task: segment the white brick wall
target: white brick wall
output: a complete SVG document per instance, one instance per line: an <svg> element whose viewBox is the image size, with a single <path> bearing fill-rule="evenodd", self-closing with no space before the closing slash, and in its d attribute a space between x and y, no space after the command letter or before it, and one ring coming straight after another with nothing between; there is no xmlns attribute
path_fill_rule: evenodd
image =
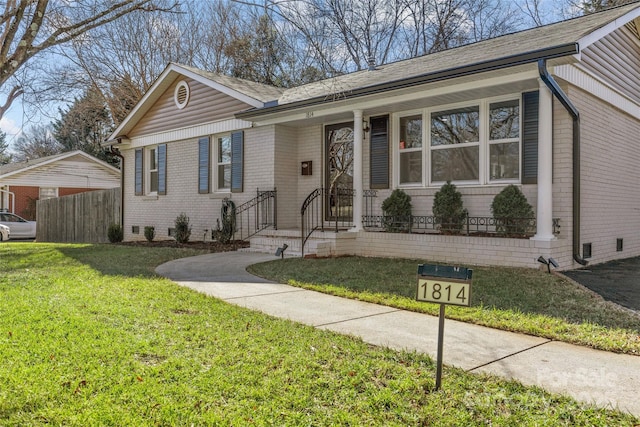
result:
<svg viewBox="0 0 640 427"><path fill-rule="evenodd" d="M199 194L197 185L198 145L197 139L171 142L167 144L167 194L160 196L135 196L133 187L134 177L134 150L124 151L125 163L125 212L124 237L126 241L135 240L144 240L144 226L155 226L157 240L169 240L168 229L173 228L176 217L183 212L189 217L192 230L190 241L210 240L210 231L216 227L216 219L220 218L220 209L223 198L229 197L238 205L256 196L256 189L273 189L274 185L275 156L274 149L274 126L245 129L244 176L244 193L221 193ZM132 226L139 226L139 234L132 234Z"/></svg>
<svg viewBox="0 0 640 427"><path fill-rule="evenodd" d="M299 181L306 177L301 177L301 166L298 157L298 129L290 127L278 126L275 133L275 185L277 189L278 217L278 228L294 228L299 227L299 208L301 203L298 200L298 185ZM314 173L319 173L319 164L314 161Z"/></svg>
<svg viewBox="0 0 640 427"><path fill-rule="evenodd" d="M570 94L581 114L582 124L582 162L581 166L582 180L581 188L582 200L582 243L591 243L593 256L589 261L594 263L640 255L640 121L605 103L579 89L571 87ZM623 238L624 249L621 253L616 251L616 238Z"/></svg>
<svg viewBox="0 0 640 427"><path fill-rule="evenodd" d="M324 152L323 129L322 125L308 126L298 129L298 165L303 161L313 161L313 174L310 176L298 176L299 182L297 196L297 202L295 206L299 215L301 205L305 199L313 190L324 186L323 175L324 177Z"/></svg>

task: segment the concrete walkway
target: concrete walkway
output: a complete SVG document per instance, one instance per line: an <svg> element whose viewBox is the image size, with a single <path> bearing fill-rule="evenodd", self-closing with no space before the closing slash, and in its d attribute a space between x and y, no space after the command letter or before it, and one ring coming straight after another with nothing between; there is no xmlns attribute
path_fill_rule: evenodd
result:
<svg viewBox="0 0 640 427"><path fill-rule="evenodd" d="M273 255L244 252L232 252L203 255L171 261L158 267L156 272L183 285L234 304L320 328L360 337L366 342L399 350L412 350L425 353L435 359L437 350L438 317L430 316L333 296L267 281L245 272L248 265L276 259ZM526 385L535 385L552 392L569 395L578 400L603 407L616 408L640 417L640 357L606 352L525 335L492 329L447 319L445 323L444 348L444 363L458 367L470 372L482 372L515 379ZM442 384L446 388L446 376Z"/></svg>

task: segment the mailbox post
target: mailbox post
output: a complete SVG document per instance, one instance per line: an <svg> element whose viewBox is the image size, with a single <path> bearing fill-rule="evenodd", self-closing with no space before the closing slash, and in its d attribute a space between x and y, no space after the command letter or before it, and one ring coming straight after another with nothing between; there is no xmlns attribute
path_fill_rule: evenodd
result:
<svg viewBox="0 0 640 427"><path fill-rule="evenodd" d="M442 373L443 343L445 312L445 305L470 306L472 270L467 268L448 266L423 264L418 266L418 275L416 293L416 300L426 302L436 303L440 304L437 357L436 390L440 390Z"/></svg>

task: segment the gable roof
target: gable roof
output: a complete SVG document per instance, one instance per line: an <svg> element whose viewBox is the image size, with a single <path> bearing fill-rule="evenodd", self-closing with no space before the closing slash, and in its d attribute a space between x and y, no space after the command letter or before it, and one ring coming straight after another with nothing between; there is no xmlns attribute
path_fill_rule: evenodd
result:
<svg viewBox="0 0 640 427"><path fill-rule="evenodd" d="M112 133L108 140L112 140L120 136L126 135L149 110L164 92L168 88L181 76L186 76L216 90L239 100L255 108L263 107L266 102L276 99L283 93L283 89L246 80L222 75L175 63L170 63L155 81L128 115Z"/></svg>
<svg viewBox="0 0 640 427"><path fill-rule="evenodd" d="M120 174L120 170L97 158L79 150L72 151L63 153L20 162L15 162L3 165L0 165L0 180L16 174L21 173L62 160L79 155L90 161L94 162L101 167L109 170L118 174Z"/></svg>
<svg viewBox="0 0 640 427"><path fill-rule="evenodd" d="M261 108L256 108L237 114L238 118L249 118L280 111L345 99L467 75L529 63L534 63L541 59L555 60L559 64L577 60L581 50L631 21L640 22L640 2L630 4L552 24L505 35L435 53L376 67L374 71L360 71L289 89L284 92L277 102Z"/></svg>

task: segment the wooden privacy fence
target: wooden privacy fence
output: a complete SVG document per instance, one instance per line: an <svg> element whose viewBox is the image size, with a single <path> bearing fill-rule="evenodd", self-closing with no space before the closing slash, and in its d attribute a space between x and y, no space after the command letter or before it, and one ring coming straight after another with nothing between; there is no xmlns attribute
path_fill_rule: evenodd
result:
<svg viewBox="0 0 640 427"><path fill-rule="evenodd" d="M120 224L121 192L120 188L113 189L92 191L66 196L37 201L37 218L36 241L42 242L108 243L107 231L110 224Z"/></svg>

